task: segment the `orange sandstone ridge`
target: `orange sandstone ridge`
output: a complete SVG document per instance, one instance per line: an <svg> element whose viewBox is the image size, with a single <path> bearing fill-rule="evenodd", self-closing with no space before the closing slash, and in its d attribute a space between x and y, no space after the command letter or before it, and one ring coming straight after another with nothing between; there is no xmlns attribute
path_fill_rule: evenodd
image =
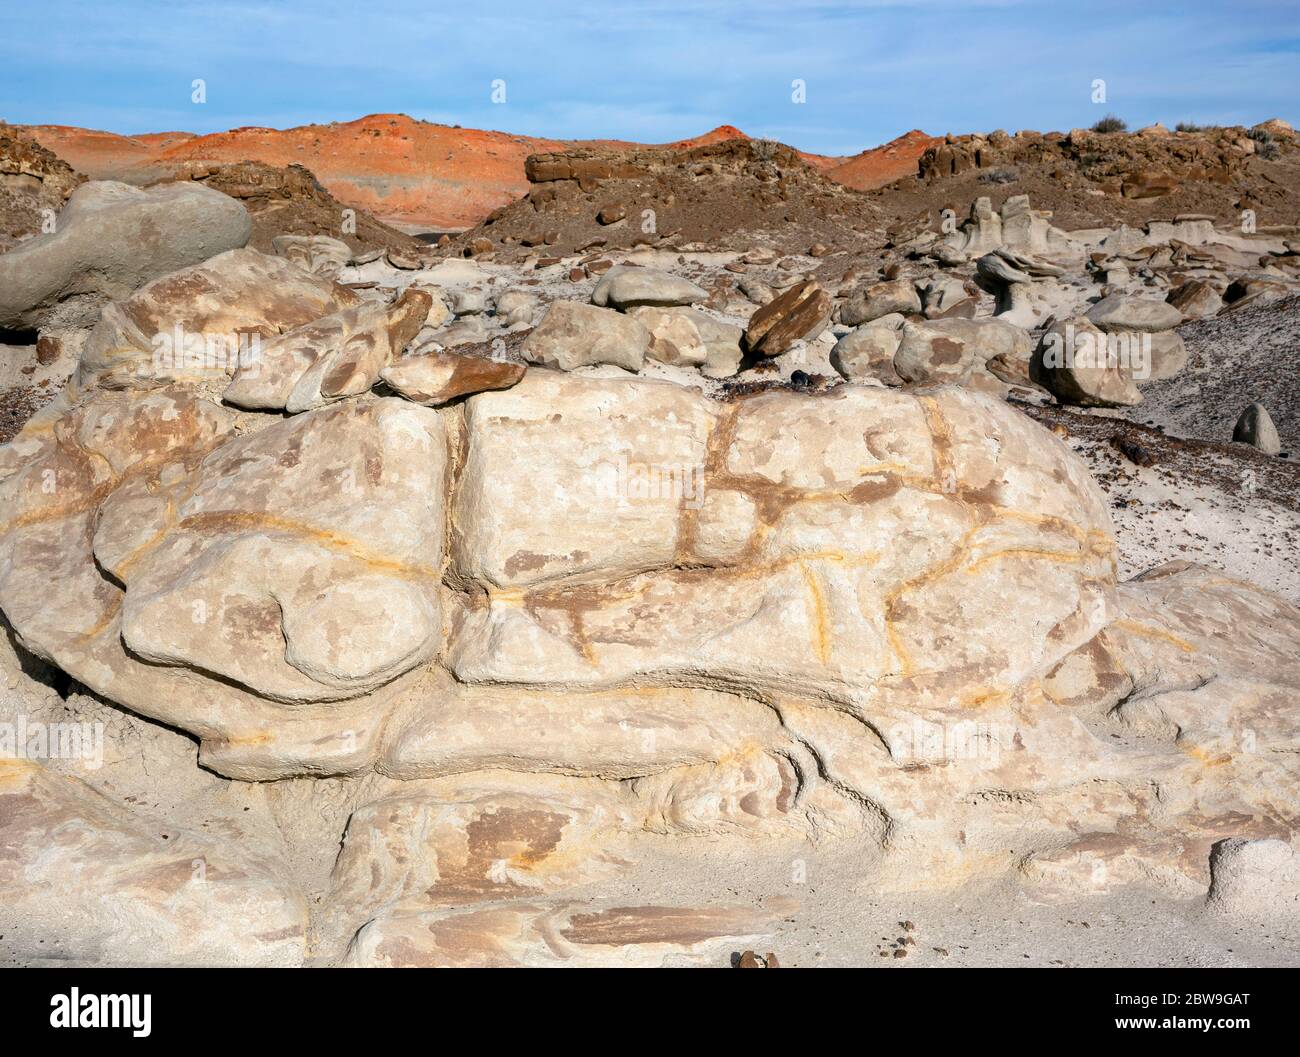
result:
<svg viewBox="0 0 1300 1057"><path fill-rule="evenodd" d="M928 147L943 141L943 137L933 137L919 130L914 129L879 147L866 150L848 159L830 159L835 163L824 170L826 177L857 190L870 190L887 185L905 176L916 174L920 157Z"/></svg>
<svg viewBox="0 0 1300 1057"><path fill-rule="evenodd" d="M497 207L517 199L528 190L523 164L529 154L582 147L678 149L749 137L735 126L723 125L700 136L667 144L647 145L618 140L558 140L428 123L400 114L374 114L351 121L279 129L243 127L206 135L172 131L132 136L59 125L27 126L37 141L89 177L143 184L169 178L197 162L229 163L252 160L275 166L297 163L308 168L335 198L408 230L456 230L472 226ZM799 152L805 162L839 182L863 191L916 173L918 158L933 139L916 130L885 145L847 159Z"/></svg>

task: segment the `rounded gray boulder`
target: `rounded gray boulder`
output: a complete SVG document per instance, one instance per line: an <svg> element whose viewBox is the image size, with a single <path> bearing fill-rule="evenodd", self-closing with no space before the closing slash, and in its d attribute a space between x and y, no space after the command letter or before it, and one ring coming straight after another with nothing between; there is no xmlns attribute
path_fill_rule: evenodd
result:
<svg viewBox="0 0 1300 1057"><path fill-rule="evenodd" d="M1254 402L1246 407L1240 416L1234 429L1233 441L1249 444L1269 455L1277 455L1281 449L1280 437L1271 417L1262 403Z"/></svg>
<svg viewBox="0 0 1300 1057"><path fill-rule="evenodd" d="M194 265L222 252L245 246L251 234L251 220L242 203L220 192L189 182L168 183L144 189L110 181L96 181L79 186L57 218L55 230L28 240L0 257L0 327L30 329L56 322L66 326L92 325L103 302L124 298L154 278Z"/></svg>

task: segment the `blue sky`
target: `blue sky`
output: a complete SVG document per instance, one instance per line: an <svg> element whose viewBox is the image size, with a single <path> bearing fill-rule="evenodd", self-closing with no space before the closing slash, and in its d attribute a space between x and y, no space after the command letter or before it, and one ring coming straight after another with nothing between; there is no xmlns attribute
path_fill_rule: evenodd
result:
<svg viewBox="0 0 1300 1057"><path fill-rule="evenodd" d="M612 4L506 0L448 3L437 0L316 0L310 3L154 0L0 0L0 118L16 123L63 123L129 133L181 129L204 133L241 125L289 126L394 111L437 122L557 137L615 137L657 142L695 135L724 122L819 153L850 154L917 126L931 133L1075 127L1114 111L1135 127L1152 122L1252 123L1278 115L1300 125L1300 0L1124 0L862 0L858 2L666 0ZM206 80L207 102L191 103L191 81ZM1092 103L1091 84L1106 80L1107 103ZM505 81L506 102L492 103L492 81ZM794 80L806 83L806 103L791 101Z"/></svg>

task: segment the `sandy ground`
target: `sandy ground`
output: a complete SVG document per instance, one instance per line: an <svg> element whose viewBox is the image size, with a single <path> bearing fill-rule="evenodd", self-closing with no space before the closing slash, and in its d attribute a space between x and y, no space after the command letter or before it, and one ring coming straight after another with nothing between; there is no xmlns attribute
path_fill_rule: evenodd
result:
<svg viewBox="0 0 1300 1057"><path fill-rule="evenodd" d="M1292 459L1300 461L1300 379L1297 375L1297 336L1300 332L1300 298L1293 297L1280 302L1244 309L1227 315L1185 324L1177 329L1187 345L1189 354L1187 367L1173 378L1143 386L1144 403L1130 415L1140 421L1153 421L1177 436L1223 441L1230 441L1238 415L1253 400L1263 403L1273 419L1284 449Z"/></svg>
<svg viewBox="0 0 1300 1057"><path fill-rule="evenodd" d="M1300 925L1235 925L1205 914L1201 899L1173 899L1138 885L1071 900L1045 902L1011 875L935 892L887 893L872 889L868 849L822 854L802 849L786 859L756 860L750 856L716 864L711 874L701 877L698 863L665 859L650 876L614 893L606 883L602 893L647 902L701 900L779 908L786 899L798 904L781 916L770 947L785 967L1096 967L1167 966L1197 967L1300 966ZM800 884L791 880L798 870L807 879Z"/></svg>
<svg viewBox="0 0 1300 1057"><path fill-rule="evenodd" d="M1195 561L1264 587L1300 606L1300 464L1264 456L1243 445L1186 442L1106 416L1086 415L1057 408L1030 410L1031 415L1046 424L1061 424L1070 432L1066 443L1085 460L1110 502L1119 552L1119 576L1122 581L1170 560ZM1135 439L1159 460L1152 466L1136 466L1111 443L1118 434Z"/></svg>

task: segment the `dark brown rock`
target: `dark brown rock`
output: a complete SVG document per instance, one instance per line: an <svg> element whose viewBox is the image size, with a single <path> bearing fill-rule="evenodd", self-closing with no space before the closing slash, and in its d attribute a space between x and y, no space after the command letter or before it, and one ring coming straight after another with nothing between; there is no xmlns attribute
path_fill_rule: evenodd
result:
<svg viewBox="0 0 1300 1057"><path fill-rule="evenodd" d="M746 344L750 351L769 358L779 355L799 340L812 338L821 332L829 322L832 305L831 295L814 281L810 280L796 285L756 311L751 315L745 334Z"/></svg>

